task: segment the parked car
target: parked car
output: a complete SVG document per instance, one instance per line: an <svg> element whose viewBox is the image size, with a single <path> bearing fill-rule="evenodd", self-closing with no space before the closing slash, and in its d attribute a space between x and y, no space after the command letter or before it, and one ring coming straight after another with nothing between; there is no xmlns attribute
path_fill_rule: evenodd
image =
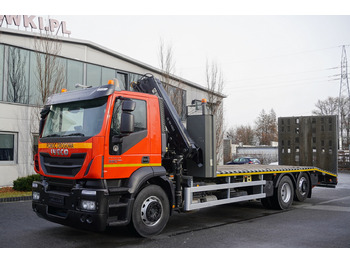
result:
<svg viewBox="0 0 350 262"><path fill-rule="evenodd" d="M226 163L226 165L232 165L249 164L261 164L259 160L255 158L245 157L240 157L242 158L237 158L233 160Z"/></svg>

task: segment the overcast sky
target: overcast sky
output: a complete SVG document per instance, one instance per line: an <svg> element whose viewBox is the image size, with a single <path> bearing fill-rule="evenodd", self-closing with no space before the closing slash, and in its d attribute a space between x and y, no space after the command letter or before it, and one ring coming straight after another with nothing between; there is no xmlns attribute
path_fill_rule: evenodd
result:
<svg viewBox="0 0 350 262"><path fill-rule="evenodd" d="M253 124L262 109L268 111L274 109L278 117L291 116L310 115L317 101L325 99L329 96L337 97L339 93L340 79L341 46L346 45L350 52L350 15L313 15L317 14L343 14L347 6L339 5L345 2L341 0L332 1L329 9L325 1L296 1L290 2L269 0L265 1L246 1L244 6L230 5L230 7L219 4L226 1L199 1L200 5L188 5L191 1L180 0L175 2L158 1L137 1L138 5L129 7L124 4L98 5L94 13L94 6L77 5L72 7L66 4L59 6L69 13L81 13L76 10L87 8L89 14L100 13L104 8L109 15L71 15L65 16L51 15L51 18L67 22L67 29L71 31L71 37L91 41L153 66L159 67L158 50L160 38L172 46L176 67L175 72L178 76L205 86L205 65L207 60L216 62L223 71L225 82L224 94L228 97L224 100L225 109L226 128L244 124ZM193 13L198 15L153 16L160 13L173 14L189 14ZM112 14L127 13L126 17ZM334 12L331 8L338 5ZM242 14L259 14L238 16ZM141 16L144 13L152 15ZM262 16L260 14L275 14ZM160 3L167 3L164 7ZM159 5L151 5L155 2ZM128 14L139 14L132 16Z"/></svg>
<svg viewBox="0 0 350 262"><path fill-rule="evenodd" d="M175 73L179 76L205 86L205 68L206 60L215 61L223 71L225 82L224 94L228 95L225 101L225 119L227 127L245 124L253 124L262 109L269 111L273 108L278 116L289 116L310 115L318 99L324 100L329 96L337 97L339 93L340 79L341 45L350 45L350 16L53 16L59 20L67 21L67 27L72 33L70 37L89 40L151 65L159 67L158 50L160 38L172 46L176 65Z"/></svg>

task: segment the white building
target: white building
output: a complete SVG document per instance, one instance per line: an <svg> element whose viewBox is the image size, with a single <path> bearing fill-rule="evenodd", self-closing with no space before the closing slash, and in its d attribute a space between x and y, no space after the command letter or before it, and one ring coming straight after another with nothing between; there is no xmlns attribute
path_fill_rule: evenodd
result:
<svg viewBox="0 0 350 262"><path fill-rule="evenodd" d="M14 180L20 177L29 175L34 173L33 164L33 156L37 146L38 136L38 100L39 95L38 84L37 48L36 43L41 35L37 33L4 28L4 24L0 29L0 186L11 186ZM76 83L95 86L107 84L109 79L116 78L124 89L128 89L130 83L146 73L150 73L161 79L161 70L86 40L80 40L62 36L54 38L59 40L60 44L59 60L65 71L65 84L61 87L73 90ZM174 82L180 82L180 89L182 100L182 107L179 113L185 119L186 106L196 99L208 98L206 88L184 79L174 76ZM20 82L20 88L18 88L18 82ZM14 76L18 78L13 80ZM13 87L17 85L17 89Z"/></svg>

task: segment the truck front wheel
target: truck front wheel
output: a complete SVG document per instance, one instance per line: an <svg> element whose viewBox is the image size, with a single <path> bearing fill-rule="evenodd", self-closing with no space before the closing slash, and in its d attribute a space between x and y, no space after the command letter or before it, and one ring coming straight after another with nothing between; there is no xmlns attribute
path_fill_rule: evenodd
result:
<svg viewBox="0 0 350 262"><path fill-rule="evenodd" d="M132 212L132 225L137 234L144 237L148 237L159 234L163 230L167 223L169 218L170 212L169 200L166 194L162 188L156 185L149 185L141 190L137 196L135 200Z"/></svg>

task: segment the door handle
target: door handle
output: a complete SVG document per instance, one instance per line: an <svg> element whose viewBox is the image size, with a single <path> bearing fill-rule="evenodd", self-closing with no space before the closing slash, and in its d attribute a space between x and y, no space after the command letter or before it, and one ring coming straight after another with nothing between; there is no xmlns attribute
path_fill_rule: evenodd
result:
<svg viewBox="0 0 350 262"><path fill-rule="evenodd" d="M150 159L149 156L143 156L142 159L142 164L146 164L150 163Z"/></svg>

